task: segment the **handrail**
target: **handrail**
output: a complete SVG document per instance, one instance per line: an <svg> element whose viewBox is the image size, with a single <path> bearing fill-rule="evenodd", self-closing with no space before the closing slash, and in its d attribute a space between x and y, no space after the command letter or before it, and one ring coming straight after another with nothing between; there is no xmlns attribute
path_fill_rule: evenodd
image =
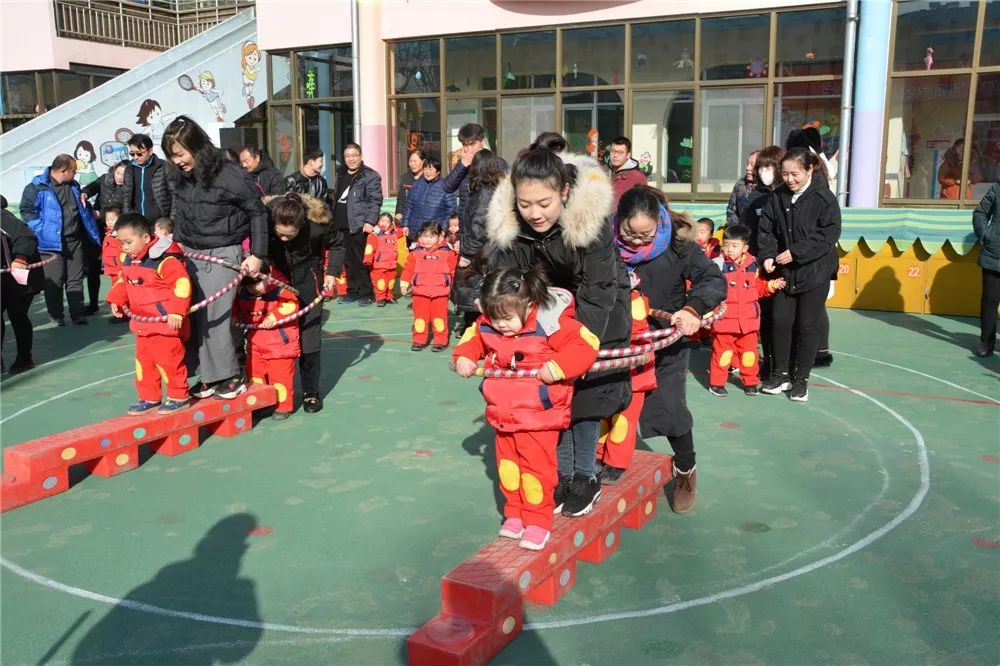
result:
<svg viewBox="0 0 1000 666"><path fill-rule="evenodd" d="M56 27L58 36L154 50L167 50L189 39L254 4L254 0L148 0L142 3L124 0L54 0Z"/></svg>

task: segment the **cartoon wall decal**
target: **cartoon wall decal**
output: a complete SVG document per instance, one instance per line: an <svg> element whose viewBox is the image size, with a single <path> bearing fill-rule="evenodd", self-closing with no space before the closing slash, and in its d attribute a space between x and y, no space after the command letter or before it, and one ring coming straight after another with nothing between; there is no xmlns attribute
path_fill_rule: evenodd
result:
<svg viewBox="0 0 1000 666"><path fill-rule="evenodd" d="M249 109L253 109L256 105L253 93L254 87L258 78L258 71L261 58L261 53L255 42L248 41L243 44L241 51L242 80L243 82L242 93L246 100Z"/></svg>
<svg viewBox="0 0 1000 666"><path fill-rule="evenodd" d="M203 96L216 117L217 122L224 122L225 118L226 108L221 98L223 91L216 88L216 81L215 77L211 71L205 70L200 74L196 85L190 76L186 75L179 76L177 80L178 84L183 90L191 92L197 92Z"/></svg>
<svg viewBox="0 0 1000 666"><path fill-rule="evenodd" d="M164 114L160 103L156 100L147 98L140 105L137 115L137 124L143 128L143 133L148 134L151 138L154 146L159 146L161 142L166 127L179 114L173 113Z"/></svg>
<svg viewBox="0 0 1000 666"><path fill-rule="evenodd" d="M638 161L640 172L648 178L650 178L653 172L652 159L649 151L645 151L640 154Z"/></svg>
<svg viewBox="0 0 1000 666"><path fill-rule="evenodd" d="M747 66L748 76L751 78L755 78L766 77L768 68L767 64L763 61L761 57L757 57Z"/></svg>
<svg viewBox="0 0 1000 666"><path fill-rule="evenodd" d="M682 51L679 59L674 62L674 67L677 69L693 68L694 63L690 55L689 49L685 47Z"/></svg>
<svg viewBox="0 0 1000 666"><path fill-rule="evenodd" d="M74 150L73 155L76 160L77 168L77 178L80 183L84 185L91 183L97 178L93 165L97 158L97 152L91 142L86 140L80 140Z"/></svg>
<svg viewBox="0 0 1000 666"><path fill-rule="evenodd" d="M935 50L931 47L927 47L925 56L923 60L926 70L929 71L933 68L934 61L933 55Z"/></svg>

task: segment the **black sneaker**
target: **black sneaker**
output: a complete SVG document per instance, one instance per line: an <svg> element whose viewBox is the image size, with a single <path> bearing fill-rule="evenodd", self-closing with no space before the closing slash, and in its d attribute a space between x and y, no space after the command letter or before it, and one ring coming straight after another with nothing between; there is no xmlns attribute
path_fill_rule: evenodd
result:
<svg viewBox="0 0 1000 666"><path fill-rule="evenodd" d="M622 468L612 467L614 466L605 465L599 475L601 484L606 485L611 485L617 483L625 472L626 470Z"/></svg>
<svg viewBox="0 0 1000 666"><path fill-rule="evenodd" d="M9 371L12 376L36 368L31 355L25 357L19 356L15 359L14 363L10 366Z"/></svg>
<svg viewBox="0 0 1000 666"><path fill-rule="evenodd" d="M440 352L444 351L448 348L448 344L440 345L437 344L432 346L432 352Z"/></svg>
<svg viewBox="0 0 1000 666"><path fill-rule="evenodd" d="M192 397L201 399L210 397L215 394L216 384L208 384L204 382L199 382L190 388L189 393Z"/></svg>
<svg viewBox="0 0 1000 666"><path fill-rule="evenodd" d="M241 376L239 375L216 385L214 389L214 397L218 399L228 400L233 399L247 391L247 387Z"/></svg>
<svg viewBox="0 0 1000 666"><path fill-rule="evenodd" d="M372 305L373 301L369 298L361 298L357 300L357 305L361 307L367 307Z"/></svg>
<svg viewBox="0 0 1000 666"><path fill-rule="evenodd" d="M302 408L305 413L313 414L323 410L323 401L320 396L313 394L306 394L303 398Z"/></svg>
<svg viewBox="0 0 1000 666"><path fill-rule="evenodd" d="M376 304L377 307L382 308L386 306L387 304L387 302L383 300L379 301Z"/></svg>
<svg viewBox="0 0 1000 666"><path fill-rule="evenodd" d="M764 393L771 395L775 395L790 390L791 386L788 373L774 373L768 380L763 383L760 390Z"/></svg>
<svg viewBox="0 0 1000 666"><path fill-rule="evenodd" d="M708 390L711 395L718 397L724 397L728 396L728 390L723 386L710 386Z"/></svg>
<svg viewBox="0 0 1000 666"><path fill-rule="evenodd" d="M569 476L561 476L553 492L553 497L555 505L553 511L554 514L558 514L562 512L567 495L573 478Z"/></svg>
<svg viewBox="0 0 1000 666"><path fill-rule="evenodd" d="M426 348L429 344L421 344L415 343L411 345L411 351L421 351Z"/></svg>
<svg viewBox="0 0 1000 666"><path fill-rule="evenodd" d="M792 381L791 388L789 395L790 400L798 402L804 402L808 401L808 394L807 379L799 379L797 378Z"/></svg>
<svg viewBox="0 0 1000 666"><path fill-rule="evenodd" d="M566 497L563 509L563 515L574 517L585 515L591 512L595 503L601 495L601 481L595 477L589 478L584 476L574 475L573 479Z"/></svg>
<svg viewBox="0 0 1000 666"><path fill-rule="evenodd" d="M743 390L744 390L745 395L753 397L760 395L760 385L753 385L749 386L745 386Z"/></svg>
<svg viewBox="0 0 1000 666"><path fill-rule="evenodd" d="M84 311L86 316L90 316L98 313L101 307L97 304L91 304L86 306Z"/></svg>

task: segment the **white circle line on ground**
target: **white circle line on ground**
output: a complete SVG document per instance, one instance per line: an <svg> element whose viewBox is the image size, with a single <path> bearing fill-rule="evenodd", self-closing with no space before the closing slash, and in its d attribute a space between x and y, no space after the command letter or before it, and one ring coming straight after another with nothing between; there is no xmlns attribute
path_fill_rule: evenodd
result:
<svg viewBox="0 0 1000 666"><path fill-rule="evenodd" d="M702 597L649 609L610 613L585 617L525 624L523 630L553 629L669 614L749 594L810 573L844 559L877 541L897 527L918 510L929 490L930 480L929 460L925 441L919 430L907 419L877 399L861 391L817 374L819 378L869 401L888 413L912 433L917 444L920 473L919 488L906 507L886 524L836 553L785 573ZM416 628L354 629L320 628L258 622L168 609L145 603L105 595L65 584L34 573L4 558L0 558L0 565L19 576L45 587L82 598L158 615L211 623L296 633L334 635L342 636L395 638L410 635ZM116 378L111 377L96 383Z"/></svg>
<svg viewBox="0 0 1000 666"><path fill-rule="evenodd" d="M912 373L938 382L973 395L993 402L1000 406L1000 400L978 392L968 388L938 377L924 373L908 367L882 361L831 349L832 353L882 365Z"/></svg>
<svg viewBox="0 0 1000 666"><path fill-rule="evenodd" d="M48 403L76 392L87 389L105 382L124 377L133 376L134 372L128 372L98 380L84 385L79 386L41 401L27 406L1 419L0 418L0 425L15 417Z"/></svg>

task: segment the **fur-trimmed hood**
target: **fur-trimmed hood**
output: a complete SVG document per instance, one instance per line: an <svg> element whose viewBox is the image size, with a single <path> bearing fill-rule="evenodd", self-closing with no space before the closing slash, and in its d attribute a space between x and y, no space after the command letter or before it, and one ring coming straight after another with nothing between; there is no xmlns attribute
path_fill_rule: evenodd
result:
<svg viewBox="0 0 1000 666"><path fill-rule="evenodd" d="M597 239L603 229L609 225L608 218L612 212L613 192L609 177L596 160L584 155L564 153L560 156L564 163L575 168L576 176L562 214L558 222L566 246L575 249L586 248ZM510 249L521 231L521 219L517 212L514 189L509 174L497 187L488 207L486 223L486 232L488 240L501 250Z"/></svg>
<svg viewBox="0 0 1000 666"><path fill-rule="evenodd" d="M332 214L328 206L321 200L315 197L305 194L299 194L299 196L305 204L307 209L307 219L312 223L322 225L329 224L332 220ZM286 195L274 195L262 197L263 204L269 208L272 203Z"/></svg>

